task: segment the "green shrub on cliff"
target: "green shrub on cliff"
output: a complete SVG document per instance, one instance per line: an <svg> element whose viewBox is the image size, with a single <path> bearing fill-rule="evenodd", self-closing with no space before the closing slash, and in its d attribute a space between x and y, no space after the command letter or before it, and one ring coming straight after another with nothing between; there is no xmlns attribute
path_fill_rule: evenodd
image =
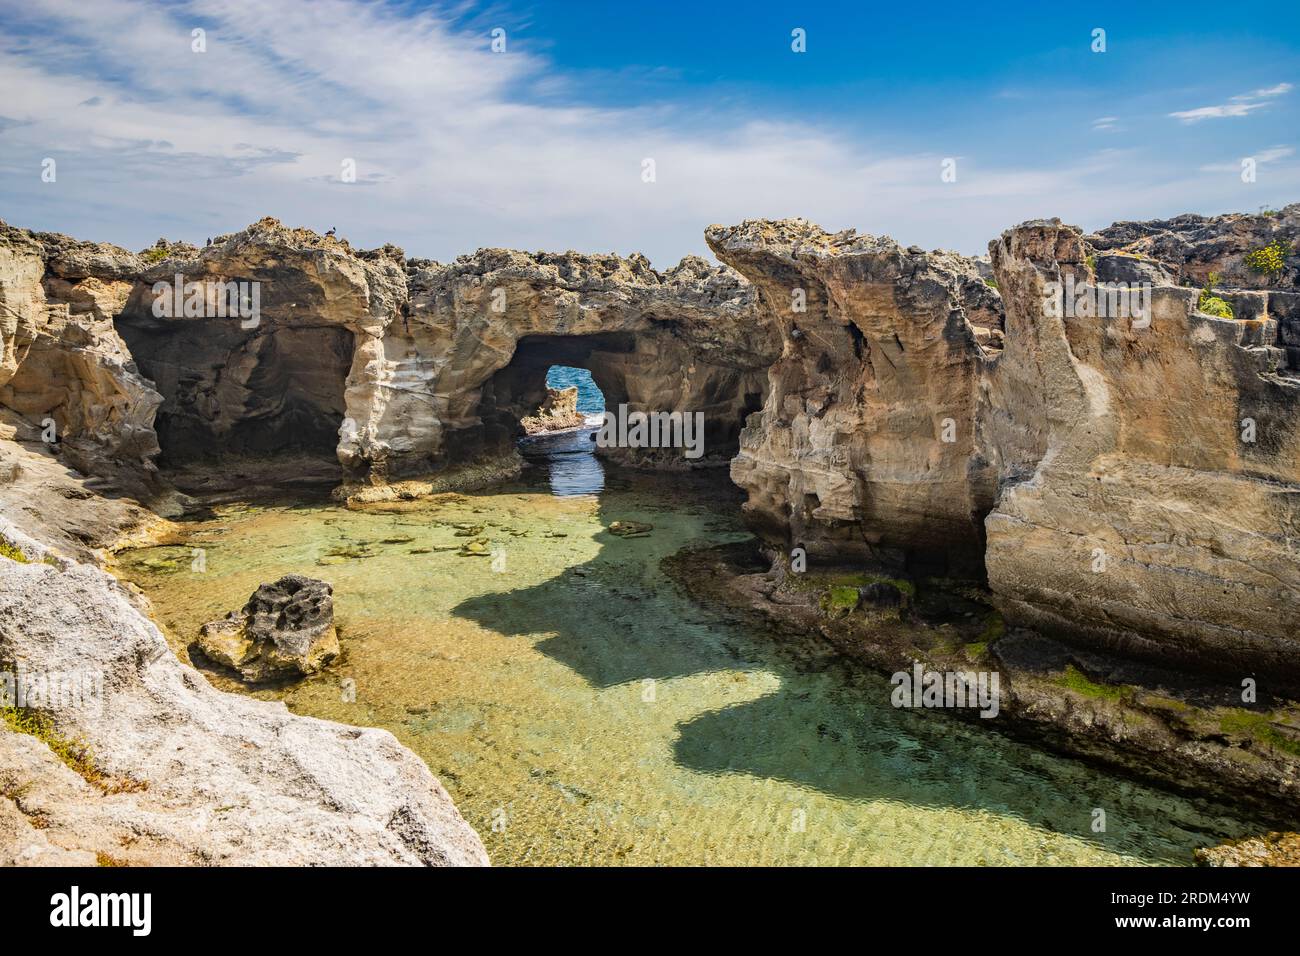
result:
<svg viewBox="0 0 1300 956"><path fill-rule="evenodd" d="M1274 240L1267 245L1249 252L1245 257L1245 263L1252 272L1274 279L1280 277L1285 267L1285 251L1279 240Z"/></svg>
<svg viewBox="0 0 1300 956"><path fill-rule="evenodd" d="M1212 316L1231 319L1235 317L1231 307L1224 299L1211 295L1203 289L1197 307L1198 311Z"/></svg>
<svg viewBox="0 0 1300 956"><path fill-rule="evenodd" d="M1219 272L1209 272L1205 285L1201 289L1196 310L1209 315L1222 318L1235 318L1232 308L1225 300L1213 294L1214 287L1219 283L1221 276Z"/></svg>

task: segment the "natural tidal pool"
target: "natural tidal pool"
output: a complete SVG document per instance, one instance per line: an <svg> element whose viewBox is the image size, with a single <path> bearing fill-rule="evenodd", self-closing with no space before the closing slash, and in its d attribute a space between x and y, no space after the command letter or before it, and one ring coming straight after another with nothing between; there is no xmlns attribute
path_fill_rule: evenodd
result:
<svg viewBox="0 0 1300 956"><path fill-rule="evenodd" d="M1188 864L1192 849L1251 829L1209 805L1169 795L937 714L893 709L887 679L866 673L819 646L754 630L688 600L662 572L659 561L686 546L743 540L736 494L724 477L606 475L573 433L525 449L534 464L519 483L481 493L347 510L326 497L218 505L204 519L186 522L183 542L118 554L116 573L145 589L173 647L184 658L202 623L241 607L259 584L296 571L331 583L344 658L326 673L291 686L251 691L257 697L281 699L296 713L388 729L429 764L499 864ZM646 536L619 537L606 530L615 521L653 524ZM217 686L249 694L237 682L208 671ZM1105 810L1106 832L1092 832L1096 808ZM202 549L204 572L193 571L192 549Z"/></svg>

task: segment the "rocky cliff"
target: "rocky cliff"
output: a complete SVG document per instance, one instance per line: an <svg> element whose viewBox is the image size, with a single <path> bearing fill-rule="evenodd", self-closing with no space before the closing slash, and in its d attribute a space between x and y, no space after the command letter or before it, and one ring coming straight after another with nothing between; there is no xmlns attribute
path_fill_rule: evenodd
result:
<svg viewBox="0 0 1300 956"><path fill-rule="evenodd" d="M640 256L528 253L486 248L447 265L407 258L395 247L356 252L345 241L265 220L202 247L162 243L143 254L0 226L0 430L0 493L0 504L19 529L82 561L123 530L175 506L167 484L320 476L358 497L503 476L519 467L513 443L543 399L550 364L587 366L612 407L705 414L705 464L729 463L752 527L780 558L802 546L812 564L861 567L896 576L982 579L1010 625L1036 629L1092 649L1126 654L1300 688L1300 292L1296 291L1300 204L1275 213L1118 224L1089 236L1054 219L1021 224L992 242L988 261L847 232L831 234L801 219L709 227L705 237L723 266L692 257L661 273ZM1149 286L1145 317L1056 308L1058 284L1088 289L1103 281ZM603 449L628 465L688 466L679 449ZM216 316L207 305L227 287L257 292L251 312Z"/></svg>
<svg viewBox="0 0 1300 956"><path fill-rule="evenodd" d="M1154 287L1149 327L1131 320L1092 316L1054 316L1044 308L1045 285L1070 273L1086 279L1089 249L1077 230L1054 221L1021 225L991 245L993 264L1007 310L1006 349L987 372L989 458L999 463L999 498L986 520L988 581L1009 620L1113 647L1227 670L1242 678L1253 674L1294 684L1300 675L1300 553L1300 380L1280 345L1273 293L1229 295L1242 318L1220 318L1197 311L1198 292L1173 286Z"/></svg>
<svg viewBox="0 0 1300 956"><path fill-rule="evenodd" d="M233 470L259 459L295 457L298 467L356 485L438 473L460 464L496 457L517 468L513 441L523 433L520 423L545 398L545 373L551 364L586 365L612 405L625 404L633 411L681 410L704 413L706 461L725 464L735 452L745 415L759 407L780 340L758 320L750 287L733 272L692 257L660 274L644 258L483 250L448 265L407 259L394 247L356 253L343 241L265 220L202 247L162 243L141 255L5 227L0 252L0 308L7 324L2 402L20 438L36 439L43 416L54 411L70 453L89 442L96 450L69 459L90 473L150 469L155 458L171 472ZM256 291L256 315L212 315L226 284ZM611 452L643 463L685 464L684 456L659 449L618 449ZM199 288L200 309L189 310L192 288Z"/></svg>
<svg viewBox="0 0 1300 956"><path fill-rule="evenodd" d="M710 227L705 236L717 256L754 282L765 320L781 334L784 348L770 369L766 404L745 430L731 471L733 480L750 494L747 510L756 525L787 546L803 546L815 554L881 560L903 566L908 558L969 569L978 565L982 551L982 521L995 495L995 476L977 438L981 369L1000 346L1002 319L1000 298L980 277L974 261L951 253L930 253L850 231L832 236L803 220L748 221L734 228Z"/></svg>
<svg viewBox="0 0 1300 956"><path fill-rule="evenodd" d="M990 245L995 291L978 279L979 264L955 255L902 248L888 240L824 232L802 221L748 222L734 228L711 227L706 236L717 255L755 283L766 320L783 335L783 356L771 367L767 403L745 431L731 475L748 493L753 526L781 553L803 545L814 563L873 562L919 574L966 572L981 565L1006 620L1103 647L1245 676L1258 672L1294 687L1300 680L1300 556L1296 543L1300 526L1300 367L1288 349L1296 314L1295 292L1216 289L1237 317L1221 318L1198 311L1199 292L1173 283L1188 261L1226 268L1224 249L1257 249L1290 236L1300 205L1276 216L1179 219L1149 230L1185 255L1166 264L1092 246L1079 230L1055 220L1023 224ZM1100 279L1150 284L1148 320L1052 308L1054 282L1094 287ZM1297 258L1289 244L1275 281L1285 282ZM1128 240L1139 230L1129 225L1110 234Z"/></svg>
<svg viewBox="0 0 1300 956"><path fill-rule="evenodd" d="M143 263L125 250L21 231L0 224L0 437L44 443L80 472L110 478L137 497L150 501L161 490L153 461L160 451L153 423L163 397L141 373L114 326L114 318L122 313Z"/></svg>

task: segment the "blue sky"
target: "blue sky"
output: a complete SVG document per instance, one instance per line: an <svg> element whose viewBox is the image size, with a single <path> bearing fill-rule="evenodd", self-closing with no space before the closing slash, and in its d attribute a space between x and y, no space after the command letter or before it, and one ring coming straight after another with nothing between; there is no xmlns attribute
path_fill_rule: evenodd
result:
<svg viewBox="0 0 1300 956"><path fill-rule="evenodd" d="M267 215L322 231L332 227L359 247L395 241L410 254L446 260L484 245L646 253L659 268L705 250L703 227L755 217L805 216L833 230L849 227L919 245L979 253L1000 230L1028 218L1056 215L1090 229L1120 219L1275 207L1300 199L1300 15L1292 9L1201 4L943 5L744 3L471 3L127 0L0 0L0 214L10 223L143 247L161 236L199 242ZM1241 160L1255 159L1256 181L1242 183ZM793 29L806 30L806 53L791 50ZM941 181L943 160L955 160L956 182ZM40 179L44 159L57 163L54 183ZM1092 52L1095 28L1105 29L1106 52ZM496 28L505 30L505 53L489 48ZM195 28L205 30L205 51L191 49ZM356 182L342 181L346 160L356 164ZM644 160L654 159L655 180L643 181Z"/></svg>

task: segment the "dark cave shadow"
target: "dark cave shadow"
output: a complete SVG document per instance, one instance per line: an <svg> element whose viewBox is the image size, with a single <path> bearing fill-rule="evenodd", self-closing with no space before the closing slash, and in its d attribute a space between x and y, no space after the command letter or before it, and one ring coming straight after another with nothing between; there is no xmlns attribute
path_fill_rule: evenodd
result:
<svg viewBox="0 0 1300 956"><path fill-rule="evenodd" d="M766 672L778 677L778 689L755 699L709 711L679 723L673 758L681 767L704 774L740 773L783 781L853 801L885 800L935 809L960 808L1008 816L1119 851L1149 858L1188 862L1189 846L1245 833L1210 803L1169 796L1077 761L1047 753L937 713L894 709L889 703L889 682L839 657L818 638L799 646L740 624L725 611L695 604L638 548L639 541L601 532L597 557L539 585L465 600L451 612L506 635L550 632L534 646L600 689L651 678L660 681L717 671ZM711 494L692 477L673 476L667 500L676 508L718 508L717 515L735 522L739 497L723 476L711 476L718 487ZM601 520L655 520L619 502L623 479L615 469L597 510ZM1108 833L1090 831L1094 807L1108 807ZM625 478L642 486L654 482L639 474Z"/></svg>

